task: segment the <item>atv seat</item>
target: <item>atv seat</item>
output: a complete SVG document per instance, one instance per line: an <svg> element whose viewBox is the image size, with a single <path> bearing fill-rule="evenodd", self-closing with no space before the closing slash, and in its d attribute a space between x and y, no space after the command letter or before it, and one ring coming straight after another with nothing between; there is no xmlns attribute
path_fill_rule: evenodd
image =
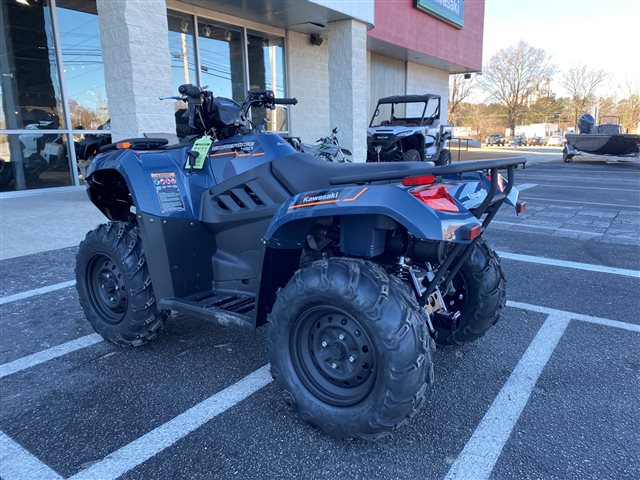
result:
<svg viewBox="0 0 640 480"><path fill-rule="evenodd" d="M329 181L333 178L361 175L378 174L386 172L396 172L400 170L406 170L410 176L410 170L417 169L424 170L427 165L423 162L353 163L338 163L330 162L309 154L301 153L294 153L272 160L272 170L277 179L293 194L325 188L336 188Z"/></svg>

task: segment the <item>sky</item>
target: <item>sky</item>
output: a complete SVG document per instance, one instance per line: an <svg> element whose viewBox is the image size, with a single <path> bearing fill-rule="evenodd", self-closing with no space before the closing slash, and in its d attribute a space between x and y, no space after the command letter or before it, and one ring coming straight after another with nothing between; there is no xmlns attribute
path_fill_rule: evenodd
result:
<svg viewBox="0 0 640 480"><path fill-rule="evenodd" d="M603 69L611 74L611 80L603 89L602 94L624 96L624 85L627 80L640 84L640 0L485 0L485 13L483 55L483 64L486 65L491 57L500 50L516 43L521 39L551 55L559 70L551 89L561 96L565 93L559 81L562 71L578 63L583 63L595 69Z"/></svg>

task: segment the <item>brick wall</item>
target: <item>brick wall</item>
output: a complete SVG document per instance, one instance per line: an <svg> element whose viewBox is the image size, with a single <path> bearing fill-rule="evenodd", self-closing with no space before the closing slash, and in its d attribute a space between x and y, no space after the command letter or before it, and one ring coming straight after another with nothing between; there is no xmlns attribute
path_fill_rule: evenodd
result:
<svg viewBox="0 0 640 480"><path fill-rule="evenodd" d="M299 102L296 106L289 107L289 127L292 135L301 137L303 142L312 143L317 139L329 135L331 128L330 122L329 83L329 55L328 42L326 38L321 46L314 46L309 43L309 35L287 31L287 61L289 77L288 81L289 85L288 96L297 98Z"/></svg>
<svg viewBox="0 0 640 480"><path fill-rule="evenodd" d="M425 94L427 93L438 94L442 97L441 102L441 119L442 123L446 123L447 119L448 103L448 94L449 76L447 72L439 69L432 68L418 64L407 62L406 91L407 94Z"/></svg>

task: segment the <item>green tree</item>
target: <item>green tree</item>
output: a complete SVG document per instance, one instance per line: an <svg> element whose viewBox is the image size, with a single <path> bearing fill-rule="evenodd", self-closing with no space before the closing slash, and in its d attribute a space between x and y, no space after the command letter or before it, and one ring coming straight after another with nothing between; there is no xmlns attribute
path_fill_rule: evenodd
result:
<svg viewBox="0 0 640 480"><path fill-rule="evenodd" d="M483 69L480 85L490 98L504 107L508 126L514 131L518 119L522 119L527 112L527 107L536 93L540 91L542 85L545 85L555 72L555 66L545 51L534 47L523 41L501 50L494 55Z"/></svg>

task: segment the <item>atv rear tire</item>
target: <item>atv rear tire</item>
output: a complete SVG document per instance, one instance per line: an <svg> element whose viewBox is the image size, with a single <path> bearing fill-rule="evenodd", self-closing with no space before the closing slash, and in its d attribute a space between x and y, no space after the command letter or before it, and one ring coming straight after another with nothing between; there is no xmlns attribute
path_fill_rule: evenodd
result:
<svg viewBox="0 0 640 480"><path fill-rule="evenodd" d="M411 149L404 152L403 156L403 160L406 161L421 161L421 157L419 151L414 149Z"/></svg>
<svg viewBox="0 0 640 480"><path fill-rule="evenodd" d="M158 310L154 295L146 262L137 227L124 222L110 222L101 225L87 234L85 240L80 244L76 259L76 286L83 311L94 329L106 340L122 346L137 346L142 345L155 338L163 326L167 317L166 312Z"/></svg>
<svg viewBox="0 0 640 480"><path fill-rule="evenodd" d="M444 301L449 311L461 311L460 327L453 332L437 328L436 343L441 346L454 345L460 345L473 342L484 335L499 320L500 314L506 303L506 279L497 254L480 239L477 243L472 253L453 280L454 294L444 296Z"/></svg>
<svg viewBox="0 0 640 480"><path fill-rule="evenodd" d="M389 276L379 265L356 259L333 258L320 260L298 271L279 292L269 320L267 343L272 375L281 389L286 403L297 408L304 420L336 438L374 440L387 435L414 416L423 403L427 389L433 378L432 352L436 345L427 332L425 315L407 288L395 276Z"/></svg>
<svg viewBox="0 0 640 480"><path fill-rule="evenodd" d="M439 154L437 159L434 162L436 166L439 166L446 165L450 164L452 159L450 150L446 149L442 149Z"/></svg>

